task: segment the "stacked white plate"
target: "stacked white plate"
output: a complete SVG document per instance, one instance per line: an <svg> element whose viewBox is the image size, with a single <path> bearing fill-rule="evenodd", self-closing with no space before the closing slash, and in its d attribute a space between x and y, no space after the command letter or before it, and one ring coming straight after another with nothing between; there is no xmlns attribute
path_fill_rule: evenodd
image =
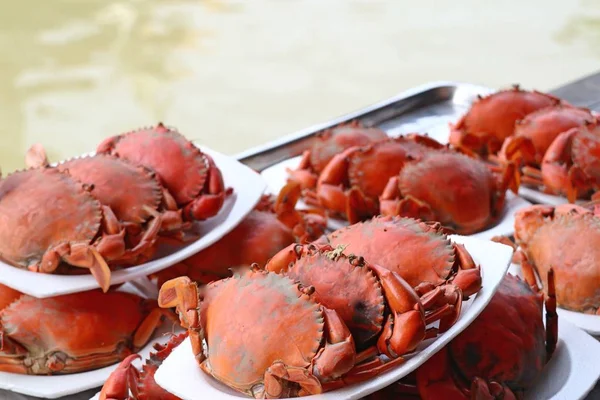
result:
<svg viewBox="0 0 600 400"><path fill-rule="evenodd" d="M219 240L237 226L257 204L266 188L266 182L259 174L234 159L202 146L198 146L202 151L211 156L222 173L226 186L233 188L234 194L227 198L223 207L216 216L205 221L195 223L194 230L202 234L198 239L177 248L159 249L157 256L144 264L116 271L111 274L111 284L127 283L118 290L132 291L143 297L155 297L157 289L145 278L150 274L163 270L199 252ZM65 375L45 376L28 375L0 372L0 389L38 397L55 398L84 391L101 386L118 364L86 372ZM43 298L72 293L100 288L92 275L65 276L32 272L0 262L0 282L19 291L38 298ZM139 353L144 357L148 356L154 343L158 341L164 342L168 339L164 334L174 330L173 322L167 322L155 332L152 339Z"/></svg>

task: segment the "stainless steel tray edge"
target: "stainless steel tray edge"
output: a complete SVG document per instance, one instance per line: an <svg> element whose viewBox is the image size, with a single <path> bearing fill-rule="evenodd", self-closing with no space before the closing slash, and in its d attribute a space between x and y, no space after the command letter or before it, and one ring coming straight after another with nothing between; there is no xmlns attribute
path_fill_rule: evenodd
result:
<svg viewBox="0 0 600 400"><path fill-rule="evenodd" d="M494 89L474 84L455 81L435 81L412 88L402 92L397 95L359 110L341 116L326 122L309 127L239 153L234 156L238 160L259 172L272 165L292 157L300 155L306 148L310 147L312 141L318 132L357 119L367 126L375 126L406 112L437 102L451 100L456 94L463 97L456 99L467 104L478 94L490 93Z"/></svg>

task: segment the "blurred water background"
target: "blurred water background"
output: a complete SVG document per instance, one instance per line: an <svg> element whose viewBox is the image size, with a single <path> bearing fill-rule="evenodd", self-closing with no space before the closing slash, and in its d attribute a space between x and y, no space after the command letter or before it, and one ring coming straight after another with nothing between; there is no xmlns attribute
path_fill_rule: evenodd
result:
<svg viewBox="0 0 600 400"><path fill-rule="evenodd" d="M506 0L501 2L410 0L370 1L268 1L226 2L214 0L24 0L17 2L2 1L0 9L0 166L5 174L23 166L23 153L34 141L44 144L54 161L89 151L104 137L160 121L177 127L187 136L220 151L230 154L385 99L405 89L434 80L461 80L498 88L518 82L528 88L549 89L597 70L600 66L600 0Z"/></svg>

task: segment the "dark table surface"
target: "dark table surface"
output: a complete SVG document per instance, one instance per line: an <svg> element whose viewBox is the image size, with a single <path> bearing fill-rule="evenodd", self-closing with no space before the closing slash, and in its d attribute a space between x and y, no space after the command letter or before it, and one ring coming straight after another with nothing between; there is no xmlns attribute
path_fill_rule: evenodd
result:
<svg viewBox="0 0 600 400"><path fill-rule="evenodd" d="M570 102L574 105L581 107L585 107L600 112L600 72L599 72L573 82L568 83L557 89L551 91L551 93ZM33 400L37 398L0 390L0 400ZM67 396L60 399L64 400L87 400L94 396L100 389L93 389L75 395ZM600 383L597 383L595 388L586 398L586 400L600 400Z"/></svg>

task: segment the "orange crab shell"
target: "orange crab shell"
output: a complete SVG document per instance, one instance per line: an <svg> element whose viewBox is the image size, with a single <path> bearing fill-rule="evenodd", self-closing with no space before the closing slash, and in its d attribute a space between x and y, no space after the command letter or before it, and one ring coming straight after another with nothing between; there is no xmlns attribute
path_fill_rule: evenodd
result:
<svg viewBox="0 0 600 400"><path fill-rule="evenodd" d="M108 155L99 154L94 156L72 159L58 165L57 168L62 171L66 171L70 176L87 185L93 185L92 193L101 203L110 207L119 220L139 224L143 223L151 217L146 208L158 209L162 196L161 187L153 172L143 167L134 165L124 160Z"/></svg>
<svg viewBox="0 0 600 400"><path fill-rule="evenodd" d="M600 128L581 127L572 129L559 135L549 148L543 160L540 173L545 190L550 193L567 195L570 202L574 202L578 198L588 198L592 192L600 188ZM529 174L532 169L525 171Z"/></svg>
<svg viewBox="0 0 600 400"><path fill-rule="evenodd" d="M0 256L10 262L26 268L35 263L39 263L48 249L63 242L90 243L95 239L101 227L102 211L100 203L78 183L66 174L54 169L32 169L14 173L0 180Z"/></svg>
<svg viewBox="0 0 600 400"><path fill-rule="evenodd" d="M206 327L207 347L211 374L228 385L251 388L262 381L265 371L277 360L281 360L287 365L297 367L307 367L307 361L315 357L323 339L323 317L318 304L307 299L291 280L271 274L262 274L251 280L230 278L216 283L207 290L200 314ZM258 321L263 321L266 315L270 321L268 329L245 329ZM232 335L243 335L243 340L233 340ZM269 305L264 304L268 298Z"/></svg>
<svg viewBox="0 0 600 400"><path fill-rule="evenodd" d="M0 312L0 371L33 374L62 374L80 372L103 367L118 362L145 344L160 319L155 301L143 299L133 294L122 292L111 292L105 293L96 290L40 299L23 294ZM148 318L155 308L152 318Z"/></svg>
<svg viewBox="0 0 600 400"><path fill-rule="evenodd" d="M146 128L108 138L98 146L97 153L109 153L128 160L135 164L142 165L156 172L162 185L170 192L177 203L183 210L184 217L188 220L202 220L215 216L222 207L226 196L231 193L231 189L226 189L221 172L209 155L204 153L180 133L160 123L156 127Z"/></svg>
<svg viewBox="0 0 600 400"><path fill-rule="evenodd" d="M156 172L160 178L162 183L174 196L178 204L185 204L193 200L203 188L207 180L208 167L205 155L182 135L178 132L159 123L156 127L142 129L114 137L109 138L98 147L97 153L109 152L136 164L150 168Z"/></svg>
<svg viewBox="0 0 600 400"><path fill-rule="evenodd" d="M494 175L482 161L458 153L447 151L439 151L426 153L420 161L407 164L398 175L398 188L403 197L411 197L424 204L430 211L429 219L437 221L446 226L451 227L461 234L470 234L484 229L499 219L504 210L505 187L503 192ZM385 201L381 198L382 214L384 210ZM427 216L407 215L424 218Z"/></svg>
<svg viewBox="0 0 600 400"><path fill-rule="evenodd" d="M390 178L394 176L410 161L421 158L433 148L423 144L417 139L418 135L408 135L396 138L392 138L374 143L371 145L363 147L352 155L349 160L348 167L348 171L349 187L359 187L365 196L376 199L384 190Z"/></svg>
<svg viewBox="0 0 600 400"><path fill-rule="evenodd" d="M548 287L547 274L551 267L556 275L556 296L559 307L583 313L595 314L600 312L600 294L598 290L600 286L600 266L594 260L600 259L600 218L592 211L580 206L568 205L557 207L535 205L520 211L515 216L515 238L526 257L526 262L531 264L539 275L546 291Z"/></svg>
<svg viewBox="0 0 600 400"><path fill-rule="evenodd" d="M461 117L457 123L451 126L450 143L456 147L465 147L482 155L494 154L499 151L505 139L514 133L515 123L529 114L539 109L559 103L560 99L537 91L530 91L522 90L516 85L512 89L500 91L485 97L481 97L471 107L468 112Z"/></svg>
<svg viewBox="0 0 600 400"><path fill-rule="evenodd" d="M595 123L596 119L589 110L578 108L563 104L559 104L552 106L540 109L529 114L524 118L516 123L513 137L526 138L530 140L535 150L535 160L528 160L534 164L539 165L542 161L544 155L552 143L559 134L573 128ZM505 141L503 150L511 141Z"/></svg>
<svg viewBox="0 0 600 400"><path fill-rule="evenodd" d="M200 297L196 286L185 276L167 282L161 287L158 304L162 307L177 307L183 326L188 329L194 354L202 369L231 388L256 398L277 398L322 393L324 382L339 377L353 367L356 354L351 334L335 312L326 309L313 300L310 288L305 288L286 277L254 268L205 286ZM206 340L206 353L203 345Z"/></svg>
<svg viewBox="0 0 600 400"><path fill-rule="evenodd" d="M286 275L292 279L315 288L315 297L316 301L336 311L349 328L359 348L380 333L383 327L385 302L381 285L373 272L354 257L348 257L342 254L333 257L332 253L325 254L324 251L334 251L328 246L303 255L287 270Z"/></svg>
<svg viewBox="0 0 600 400"><path fill-rule="evenodd" d="M353 146L364 146L374 142L388 138L387 134L381 129L372 127L368 128L364 127L357 123L354 123L346 125L342 125L323 132L319 135L319 139L312 147L310 153L310 160L312 168L316 173L320 173L334 156Z"/></svg>
<svg viewBox="0 0 600 400"><path fill-rule="evenodd" d="M448 238L421 222L410 218L388 217L376 217L369 220L342 228L328 235L328 240L332 247L345 246L345 252L349 254L358 254L365 258L370 263L379 265L397 273L413 287L423 282L430 282L436 285L443 283L451 273L455 262L455 256L452 244Z"/></svg>

